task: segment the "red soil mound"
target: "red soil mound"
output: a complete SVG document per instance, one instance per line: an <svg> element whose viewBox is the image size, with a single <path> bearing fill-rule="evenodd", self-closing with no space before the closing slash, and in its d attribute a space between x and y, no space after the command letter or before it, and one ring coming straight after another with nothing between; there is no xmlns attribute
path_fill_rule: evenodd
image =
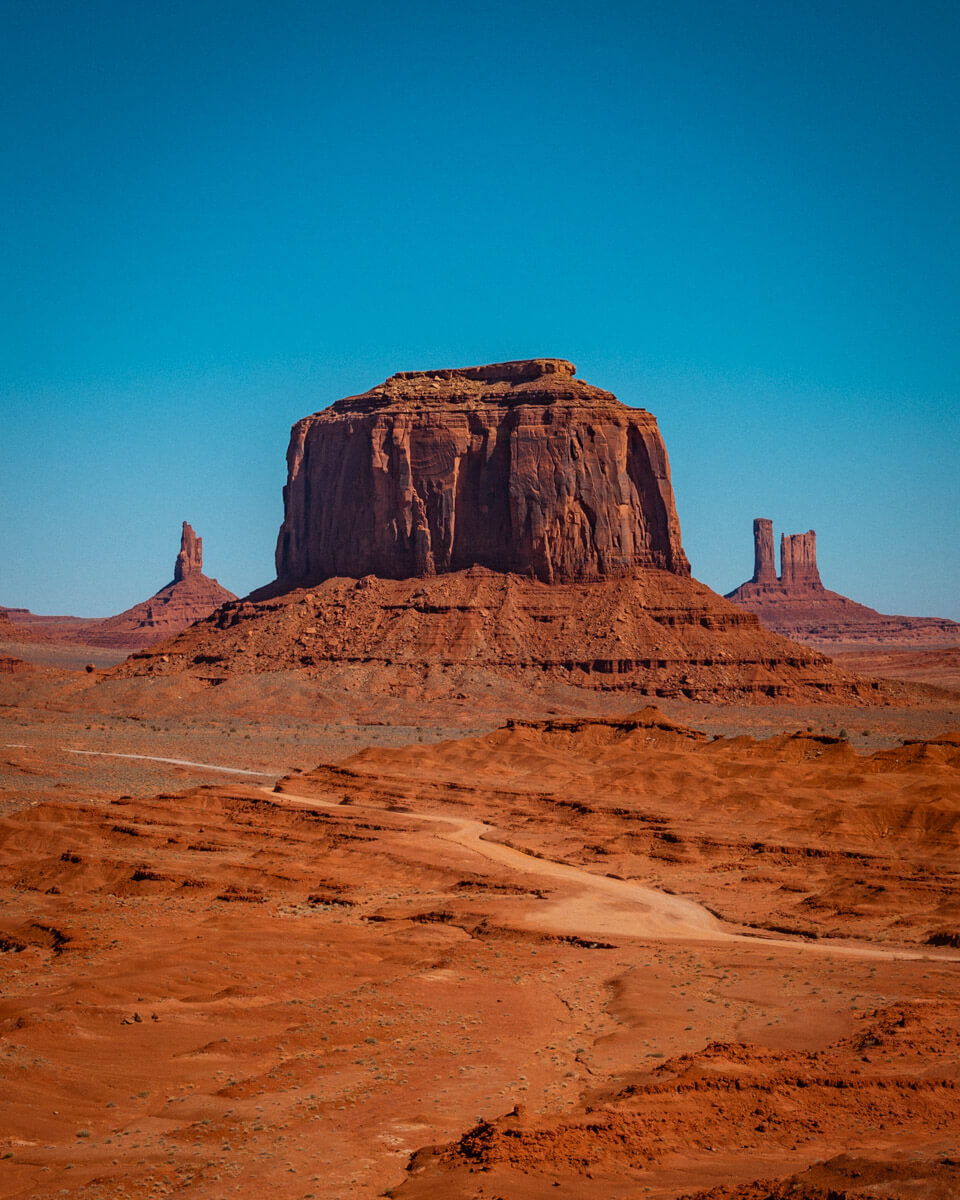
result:
<svg viewBox="0 0 960 1200"><path fill-rule="evenodd" d="M924 944L960 935L960 734L951 734L860 757L845 739L797 732L766 739L709 737L668 721L653 708L630 717L513 722L489 735L419 747L365 750L336 766L324 766L281 785L299 792L328 792L390 804L437 803L456 807L482 799L486 811L511 827L511 845L548 851L553 858L620 878L669 879L671 888L693 896L729 920L748 926L790 931L812 938L843 936L882 937Z"/></svg>
<svg viewBox="0 0 960 1200"><path fill-rule="evenodd" d="M703 760L781 762L781 751L758 742L718 745L648 710L620 721L522 724L470 742L355 756L349 767L288 781L281 796L238 785L105 804L47 803L0 820L0 950L8 968L0 1019L8 1051L0 1077L6 1195L19 1200L182 1191L211 1200L240 1189L295 1200L305 1195L434 1197L591 1198L700 1195L830 1195L824 1188L862 1168L872 1185L902 1183L931 1200L955 1178L946 1149L955 1137L960 1038L954 964L943 950L912 962L893 946L753 939L680 927L662 941L638 904L601 890L617 860L617 827L641 831L647 875L662 871L692 894L698 890L673 860L691 848L672 839ZM813 807L769 798L769 778L744 775L727 781L728 798L750 787L755 810L792 809L794 851L818 849L823 835ZM532 853L512 864L456 836L461 814L484 818ZM766 890L746 842L731 836L724 886L738 897ZM785 765L786 778L816 766L810 791L846 799L846 790L812 747ZM637 781L606 801L602 763L648 772L651 794L641 801ZM608 838L613 859L566 877L556 873L563 838L586 859ZM463 763L482 780L484 743L489 772L518 758L518 773L495 785L464 786ZM561 790L535 792L529 773L554 763L553 789L565 771L573 781ZM882 760L874 780L919 770L910 754ZM770 849L763 873L816 886L809 870L782 869ZM863 859L841 854L830 862L834 880L863 872ZM317 803L288 794L294 788L318 793ZM922 834L935 860L939 834ZM955 755L957 738L930 747Z"/></svg>

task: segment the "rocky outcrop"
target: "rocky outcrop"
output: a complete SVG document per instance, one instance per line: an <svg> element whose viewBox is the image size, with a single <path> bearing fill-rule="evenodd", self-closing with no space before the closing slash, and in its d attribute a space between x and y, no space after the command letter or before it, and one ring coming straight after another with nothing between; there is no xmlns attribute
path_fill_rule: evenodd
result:
<svg viewBox="0 0 960 1200"><path fill-rule="evenodd" d="M185 520L182 526L181 543L180 550L175 563L174 574L174 582L181 582L192 575L202 574L202 539L197 537L191 526Z"/></svg>
<svg viewBox="0 0 960 1200"><path fill-rule="evenodd" d="M816 531L810 530L803 534L781 535L781 584L787 588L823 588L816 561Z"/></svg>
<svg viewBox="0 0 960 1200"><path fill-rule="evenodd" d="M83 642L85 631L94 629L99 623L96 618L83 618L66 615L38 615L23 607L12 608L0 606L0 640L21 643L64 642L76 643Z"/></svg>
<svg viewBox="0 0 960 1200"><path fill-rule="evenodd" d="M872 697L873 685L844 677L822 656L768 633L749 615L692 579L682 548L664 444L652 414L623 406L613 395L575 379L573 364L561 359L538 359L480 367L404 373L299 422L292 431L275 583L219 610L174 638L139 652L116 670L119 675L192 675L213 685L232 675L293 670L370 694L481 697L505 686L541 693L566 686L698 699ZM764 562L772 558L772 530L757 535Z"/></svg>
<svg viewBox="0 0 960 1200"><path fill-rule="evenodd" d="M165 674L186 671L218 683L228 674L293 669L316 675L347 665L369 667L363 686L405 686L432 673L512 675L526 686L553 682L706 700L745 697L860 697L874 688L843 676L828 660L769 633L755 619L692 579L681 541L666 452L655 417L575 378L575 366L563 359L536 359L488 366L396 374L371 391L342 400L294 425L276 556L277 580L242 601L202 573L202 541L185 521L172 582L144 602L102 622L84 622L83 642L126 648L156 647L133 657L120 674ZM822 595L813 531L782 540L784 578L773 576L773 523L755 522L756 573L733 598Z"/></svg>
<svg viewBox="0 0 960 1200"><path fill-rule="evenodd" d="M291 433L282 525L276 551L278 590L315 585L333 577L424 577L478 566L537 578L549 583L624 578L651 567L687 575L664 444L652 414L624 406L610 393L576 379L574 365L561 359L537 359L479 367L399 373L367 393L345 399L297 423Z"/></svg>
<svg viewBox="0 0 960 1200"><path fill-rule="evenodd" d="M819 648L838 647L841 643L882 645L894 643L919 646L942 645L947 646L960 643L960 624L943 618L924 618L882 614L823 586L817 564L815 531L781 536L781 574L777 578L773 561L773 526L771 520L759 518L754 521L755 566L753 577L725 597L757 616L763 626L779 634Z"/></svg>
<svg viewBox="0 0 960 1200"><path fill-rule="evenodd" d="M755 566L752 582L758 584L774 584L777 580L775 561L773 527L772 520L759 518L754 520L754 532Z"/></svg>
<svg viewBox="0 0 960 1200"><path fill-rule="evenodd" d="M126 648L139 648L173 636L225 603L236 599L235 595L202 573L202 541L187 522L183 522L180 549L175 562L173 580L147 600L123 612L84 629L83 640L92 645Z"/></svg>
<svg viewBox="0 0 960 1200"><path fill-rule="evenodd" d="M687 576L656 569L641 570L631 579L555 584L474 567L466 571L405 580L334 578L314 587L232 602L171 640L138 652L117 670L120 675L191 674L214 683L234 674L298 670L312 678L343 680L346 671L364 691L430 696L440 691L484 695L494 680L515 682L536 692L565 685L640 695L708 700L847 697L869 696L872 685L844 678L824 657L762 629L755 618Z"/></svg>
<svg viewBox="0 0 960 1200"><path fill-rule="evenodd" d="M175 560L173 580L147 600L117 615L104 619L37 615L24 608L0 608L0 641L38 641L108 647L122 649L136 649L172 636L237 596L202 573L202 541L187 522L183 522L179 552Z"/></svg>

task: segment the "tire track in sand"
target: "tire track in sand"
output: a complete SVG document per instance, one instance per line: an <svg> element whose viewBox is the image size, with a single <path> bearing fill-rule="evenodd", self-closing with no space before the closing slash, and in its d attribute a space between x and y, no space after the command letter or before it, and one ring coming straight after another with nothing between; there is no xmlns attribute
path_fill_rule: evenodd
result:
<svg viewBox="0 0 960 1200"><path fill-rule="evenodd" d="M746 946L785 948L800 952L841 955L871 959L960 963L960 955L888 949L838 940L791 940L738 932L697 902L631 881L599 875L582 868L531 854L490 838L501 831L481 820L402 810L398 812L371 805L345 804L262 787L274 802L285 801L296 807L310 807L347 812L354 810L448 826L448 831L432 835L465 848L485 858L522 872L566 885L565 895L538 903L536 912L526 916L524 923L550 933L592 937L615 936L662 940L738 942Z"/></svg>
<svg viewBox="0 0 960 1200"><path fill-rule="evenodd" d="M578 936L614 936L670 940L739 942L751 946L771 946L803 952L837 954L874 959L960 963L960 955L885 949L837 940L806 941L776 938L738 932L697 902L631 881L598 875L583 868L537 856L489 838L499 829L480 820L408 811L392 814L448 827L448 832L434 834L500 865L566 885L566 895L538 904L536 913L529 914L524 923L547 932ZM270 777L270 772L149 755L72 749L71 753L155 761L225 774ZM365 811L384 816L391 812L377 806L349 805L258 786L275 803L285 802L297 807Z"/></svg>

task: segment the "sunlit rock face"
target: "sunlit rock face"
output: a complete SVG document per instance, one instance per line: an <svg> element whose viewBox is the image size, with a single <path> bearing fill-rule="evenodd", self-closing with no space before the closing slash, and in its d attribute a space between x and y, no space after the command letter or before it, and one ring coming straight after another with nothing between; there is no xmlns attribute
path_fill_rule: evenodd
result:
<svg viewBox="0 0 960 1200"><path fill-rule="evenodd" d="M772 520L757 517L753 522L755 561L753 577L725 597L755 615L766 628L783 636L818 646L842 643L903 643L957 645L960 641L960 624L947 619L883 614L824 587L818 569L815 531L780 536L781 572L777 576L774 555L774 537Z"/></svg>
<svg viewBox="0 0 960 1200"><path fill-rule="evenodd" d="M474 566L531 576L550 583L622 578L650 567L688 576L663 439L652 414L625 406L610 393L576 379L574 364L558 359L537 359L478 367L399 373L366 393L340 401L294 425L289 449L284 521L278 538L276 568L281 587L311 586L331 577L372 575L397 579L453 572Z"/></svg>

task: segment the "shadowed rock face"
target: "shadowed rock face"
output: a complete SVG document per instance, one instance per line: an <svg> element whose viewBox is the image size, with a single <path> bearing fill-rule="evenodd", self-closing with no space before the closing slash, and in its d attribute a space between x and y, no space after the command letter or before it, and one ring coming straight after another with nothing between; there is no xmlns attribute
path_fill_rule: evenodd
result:
<svg viewBox="0 0 960 1200"><path fill-rule="evenodd" d="M276 565L280 587L313 586L328 578L373 575L397 579L451 572L475 566L533 576L549 583L627 577L639 569L653 567L688 576L663 441L652 414L624 406L610 393L576 380L574 364L558 359L537 359L488 366L397 374L369 392L342 400L294 425L288 454L288 481L284 491L285 515L278 539Z"/></svg>

